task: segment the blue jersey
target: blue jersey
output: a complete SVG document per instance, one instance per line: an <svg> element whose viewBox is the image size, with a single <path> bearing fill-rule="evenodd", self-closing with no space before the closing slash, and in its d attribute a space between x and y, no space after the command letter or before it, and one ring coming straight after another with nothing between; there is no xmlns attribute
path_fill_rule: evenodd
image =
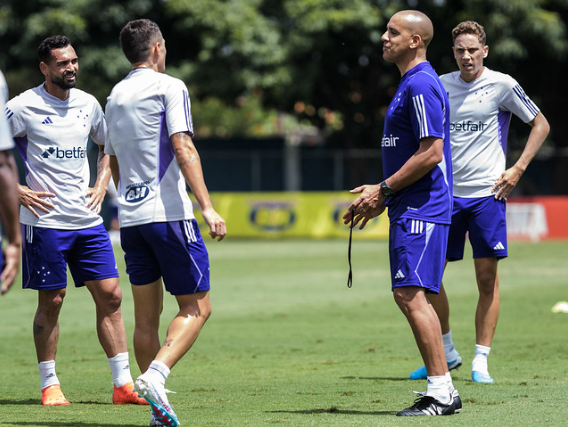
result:
<svg viewBox="0 0 568 427"><path fill-rule="evenodd" d="M428 62L422 62L404 74L395 96L390 103L386 116L382 141L382 155L384 178L386 179L399 170L419 149L420 140L429 137L441 138L443 142L443 160L420 179L387 199L388 214L391 222L401 218L416 219L441 224L450 224L452 205L452 168L449 131L449 103L447 94L437 74Z"/></svg>

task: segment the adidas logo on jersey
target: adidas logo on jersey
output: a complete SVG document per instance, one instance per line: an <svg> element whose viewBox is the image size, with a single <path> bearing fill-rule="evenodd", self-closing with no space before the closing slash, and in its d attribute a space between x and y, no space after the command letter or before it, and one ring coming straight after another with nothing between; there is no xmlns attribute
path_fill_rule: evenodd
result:
<svg viewBox="0 0 568 427"><path fill-rule="evenodd" d="M396 280L400 280L405 278L405 275L401 272L403 271L399 270L398 271L395 276L394 279Z"/></svg>
<svg viewBox="0 0 568 427"><path fill-rule="evenodd" d="M53 122L50 117L47 117L43 122L42 120L42 124L52 124Z"/></svg>
<svg viewBox="0 0 568 427"><path fill-rule="evenodd" d="M504 245L500 242L498 242L494 247L493 249L496 250L503 250L505 249Z"/></svg>

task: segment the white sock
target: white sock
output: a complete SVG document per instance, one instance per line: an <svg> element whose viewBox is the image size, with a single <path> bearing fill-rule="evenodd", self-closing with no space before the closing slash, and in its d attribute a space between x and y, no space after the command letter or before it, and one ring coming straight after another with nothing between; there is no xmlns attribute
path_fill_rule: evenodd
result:
<svg viewBox="0 0 568 427"><path fill-rule="evenodd" d="M446 374L442 376L427 376L427 390L426 395L430 396L434 398L443 404L449 404L451 401L451 397L448 383Z"/></svg>
<svg viewBox="0 0 568 427"><path fill-rule="evenodd" d="M108 360L114 384L116 387L120 387L128 383L132 383L133 381L130 371L129 362L129 355L127 351L123 353L119 353L115 356L111 358L108 358Z"/></svg>
<svg viewBox="0 0 568 427"><path fill-rule="evenodd" d="M57 375L55 371L55 360L50 360L52 361L47 361L39 362L38 365L40 376L40 391L50 386L55 385L59 385L60 383L58 379Z"/></svg>
<svg viewBox="0 0 568 427"><path fill-rule="evenodd" d="M446 355L447 362L451 362L456 360L458 358L459 354L456 350L453 343L451 330L447 333L442 335L445 353Z"/></svg>
<svg viewBox="0 0 568 427"><path fill-rule="evenodd" d="M146 373L152 376L155 381L159 381L160 384L164 385L166 380L170 373L170 369L163 363L157 360L153 360L150 365Z"/></svg>
<svg viewBox="0 0 568 427"><path fill-rule="evenodd" d="M474 358L472 362L472 371L477 371L482 373L488 375L488 356L492 348L476 344L475 347L475 354Z"/></svg>
<svg viewBox="0 0 568 427"><path fill-rule="evenodd" d="M446 372L445 376L447 385L449 390L450 394L452 394L455 388L453 385L451 374L450 372Z"/></svg>

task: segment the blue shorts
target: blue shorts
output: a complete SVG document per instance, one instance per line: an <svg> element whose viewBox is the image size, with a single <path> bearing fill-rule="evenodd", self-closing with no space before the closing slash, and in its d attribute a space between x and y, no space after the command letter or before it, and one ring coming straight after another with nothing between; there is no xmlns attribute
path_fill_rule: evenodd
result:
<svg viewBox="0 0 568 427"><path fill-rule="evenodd" d="M68 265L76 287L84 286L86 281L99 280L118 277L118 272L112 246L107 232L102 223L94 227L77 230L65 230L35 227L28 225L22 225L23 242L22 267L23 289L50 290L65 288L67 284L67 265Z"/></svg>
<svg viewBox="0 0 568 427"><path fill-rule="evenodd" d="M453 213L448 242L447 261L455 261L463 259L466 235L467 233L473 250L473 258L480 258L495 257L499 259L508 257L507 246L506 202L502 200L497 200L492 196L480 198L462 198L454 197Z"/></svg>
<svg viewBox="0 0 568 427"><path fill-rule="evenodd" d="M389 233L389 247L392 288L398 287L413 286L425 288L427 293L438 293L441 285L445 262L449 225L433 223L417 220L403 218L390 223Z"/></svg>
<svg viewBox="0 0 568 427"><path fill-rule="evenodd" d="M200 233L196 219L179 221L151 223L137 226L121 228L121 244L125 253L126 269L132 285L144 285L154 282L162 277L167 291L174 295L183 295L210 290L210 272L208 254Z"/></svg>

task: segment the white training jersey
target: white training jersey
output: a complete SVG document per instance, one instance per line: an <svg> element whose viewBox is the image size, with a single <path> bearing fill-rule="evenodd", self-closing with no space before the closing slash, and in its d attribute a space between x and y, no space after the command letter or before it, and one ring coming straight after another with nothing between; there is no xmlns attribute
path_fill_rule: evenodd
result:
<svg viewBox="0 0 568 427"><path fill-rule="evenodd" d="M14 147L14 143L9 130L5 114L1 114L5 109L5 104L8 99L8 88L4 76L0 70L0 151L8 150Z"/></svg>
<svg viewBox="0 0 568 427"><path fill-rule="evenodd" d="M118 212L120 226L125 227L150 223L194 219L192 203L187 193L186 182L176 161L170 137L173 133L186 132L193 136L193 128L190 110L190 102L186 86L181 80L149 69L137 69L130 72L127 77L116 85L108 98L105 110L108 129L108 136L105 152L116 157L119 165Z"/></svg>
<svg viewBox="0 0 568 427"><path fill-rule="evenodd" d="M6 113L11 131L17 148L23 159L25 167L26 181L29 188L35 191L47 191L56 194L50 200L55 207L48 213L35 209L41 218L35 217L28 209L22 206L20 210L20 223L28 225L47 228L72 230L88 228L99 224L103 221L101 217L86 206L87 200L86 196L90 179L90 172L87 154L87 144L90 136L97 145L105 145L106 125L102 108L96 99L91 95L78 89L70 89L69 96L65 101L47 93L42 83L40 86L27 90L7 103Z"/></svg>
<svg viewBox="0 0 568 427"><path fill-rule="evenodd" d="M532 121L539 112L538 108L525 93L515 79L508 75L484 68L482 75L469 83L462 80L458 71L443 75L440 78L448 94L450 106L450 134L453 168L453 186L454 196L473 198L489 196L493 194L492 187L506 168L507 139L511 117L513 113L526 123Z"/></svg>

